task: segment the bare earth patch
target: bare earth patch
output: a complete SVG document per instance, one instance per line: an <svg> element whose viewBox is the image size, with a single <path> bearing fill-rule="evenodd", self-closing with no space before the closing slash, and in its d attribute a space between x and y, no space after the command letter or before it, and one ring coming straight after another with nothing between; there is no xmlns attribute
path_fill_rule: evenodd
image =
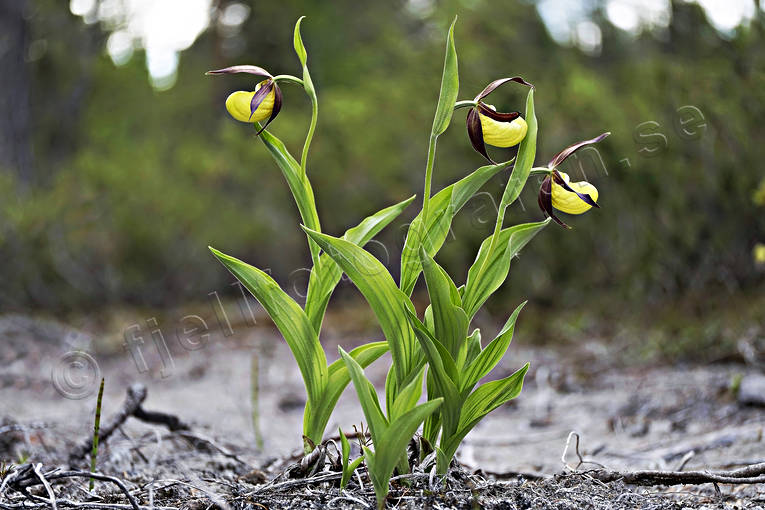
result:
<svg viewBox="0 0 765 510"><path fill-rule="evenodd" d="M88 455L70 460L70 454L91 435L95 398L67 399L50 382L66 353L81 348L91 353L107 383L103 411L105 423L122 409L128 386L139 381L149 392L142 409L176 416L189 430L175 430L131 416L101 445L97 471L120 479L139 506L186 508L374 508L374 495L363 471L341 492L331 462L336 452L330 443L325 464L309 478L287 477L284 469L298 460L302 414L302 384L287 347L267 328L250 328L229 337L212 338L200 350L186 351L166 332L172 363L157 350L147 330L141 352L146 366L137 365L132 354L96 342L37 331L4 332L0 357L0 462L39 464L44 478L69 469L88 470ZM461 464L443 481L430 475L429 466L394 482L388 505L399 508L475 508L606 509L765 508L764 484L711 484L639 486L600 481L593 470L728 470L765 461L765 408L738 402L735 381L756 371L755 367L734 363L703 366L613 367L608 346L593 344L580 347L577 352L531 349L516 342L493 376L502 378L528 360L533 365L520 398L492 414L471 433L457 456ZM60 508L132 508L122 489L108 481L99 481L93 494L87 492L88 479L66 477L50 481ZM50 495L32 471L10 481L0 492L0 508L51 508ZM341 400L326 434L359 426L362 414L349 389ZM253 354L259 367L258 427L265 446L257 449L251 401ZM367 371L380 386L384 381L384 362L378 362ZM327 352L334 353L337 339L330 339ZM5 474L6 479L20 470L12 467Z"/></svg>

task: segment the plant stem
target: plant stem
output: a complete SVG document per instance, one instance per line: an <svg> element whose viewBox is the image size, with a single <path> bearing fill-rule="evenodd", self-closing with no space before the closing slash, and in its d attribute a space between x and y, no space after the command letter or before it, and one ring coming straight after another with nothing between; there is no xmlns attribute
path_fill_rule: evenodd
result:
<svg viewBox="0 0 765 510"><path fill-rule="evenodd" d="M256 448L261 451L263 450L264 442L262 433L260 427L259 400L259 357L257 352L252 354L251 365L251 370L250 375L251 381L251 393L252 419Z"/></svg>
<svg viewBox="0 0 765 510"><path fill-rule="evenodd" d="M424 243L427 230L427 222L429 205L431 194L431 185L436 149L437 135L431 134L429 141L424 188L422 218L420 229L420 244Z"/></svg>
<svg viewBox="0 0 765 510"><path fill-rule="evenodd" d="M550 174L552 170L550 168L546 167L535 167L531 169L529 176L538 175L548 175Z"/></svg>
<svg viewBox="0 0 765 510"><path fill-rule="evenodd" d="M463 108L469 108L477 106L477 102L472 100L464 100L462 101L457 101L454 106L454 110L455 110Z"/></svg>
<svg viewBox="0 0 765 510"><path fill-rule="evenodd" d="M278 75L271 78L276 82L285 82L297 84L303 86L303 80L295 76L291 75Z"/></svg>
<svg viewBox="0 0 765 510"><path fill-rule="evenodd" d="M100 426L102 403L105 381L102 377L98 394L96 407L92 446L91 455L91 464L90 469L91 473L95 473L97 460ZM94 489L94 479L90 477L89 486L91 493Z"/></svg>
<svg viewBox="0 0 765 510"><path fill-rule="evenodd" d="M314 134L318 119L318 100L310 75L306 72L304 75L304 87L311 100L312 106L312 116L308 132L304 144L301 156L301 164L302 178L305 178L306 174L307 158L308 151Z"/></svg>

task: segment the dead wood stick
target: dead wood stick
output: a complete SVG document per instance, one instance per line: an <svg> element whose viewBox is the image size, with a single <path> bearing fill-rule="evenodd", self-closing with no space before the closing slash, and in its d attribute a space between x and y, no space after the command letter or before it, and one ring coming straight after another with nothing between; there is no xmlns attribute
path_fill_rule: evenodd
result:
<svg viewBox="0 0 765 510"><path fill-rule="evenodd" d="M284 489L307 485L313 485L338 480L342 477L342 473L324 473L307 478L288 480L283 482L266 484L258 487L256 489L245 494L247 496L272 492L277 492Z"/></svg>
<svg viewBox="0 0 765 510"><path fill-rule="evenodd" d="M765 463L761 463L729 471L662 471L650 470L628 471L613 471L601 469L580 472L603 482L621 481L628 484L639 485L675 485L713 483L740 484L748 484L765 483Z"/></svg>
<svg viewBox="0 0 765 510"><path fill-rule="evenodd" d="M52 510L57 510L56 499L55 495L50 484L47 480L42 472L42 465L43 464L39 463L33 466L33 470L35 474L44 487L49 497L49 501L52 508Z"/></svg>
<svg viewBox="0 0 765 510"><path fill-rule="evenodd" d="M191 428L176 416L160 412L144 410L142 406L147 396L147 390L144 385L137 383L128 387L126 398L120 410L114 415L102 426L98 437L100 442L104 442L131 416L145 422L164 425L171 431L187 430ZM87 453L92 450L93 442L93 437L89 437L71 451L69 459L71 464L83 459Z"/></svg>
<svg viewBox="0 0 765 510"><path fill-rule="evenodd" d="M20 477L15 479L8 484L9 487L20 492L24 493L28 487L44 484L43 479L47 479L48 482L68 478L92 478L113 483L119 488L128 500L133 510L141 510L136 500L131 494L123 482L118 478L98 473L92 473L85 471L66 471L62 472L55 470L45 473L44 478L38 477L36 469L32 471L33 476Z"/></svg>
<svg viewBox="0 0 765 510"><path fill-rule="evenodd" d="M155 411L148 411L139 406L133 414L134 417L142 421L149 423L165 425L170 431L179 431L190 430L190 427L177 416Z"/></svg>
<svg viewBox="0 0 765 510"><path fill-rule="evenodd" d="M145 386L141 384L135 384L128 387L126 399L121 409L102 426L99 435L99 440L105 442L111 435L114 431L126 421L128 417L134 414L136 410L140 408L147 395L147 391ZM82 459L86 454L92 450L94 438L90 437L70 452L70 463L75 462Z"/></svg>

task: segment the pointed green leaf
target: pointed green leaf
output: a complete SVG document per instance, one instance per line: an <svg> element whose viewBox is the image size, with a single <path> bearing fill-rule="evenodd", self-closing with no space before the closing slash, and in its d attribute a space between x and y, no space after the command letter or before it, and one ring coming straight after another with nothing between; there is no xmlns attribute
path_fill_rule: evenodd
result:
<svg viewBox="0 0 765 510"><path fill-rule="evenodd" d="M493 236L485 239L480 248L475 261L469 270L463 298L463 307L471 319L489 297L500 287L507 277L512 258L539 232L550 222L549 218L544 221L517 225L502 230L493 249L491 249Z"/></svg>
<svg viewBox="0 0 765 510"><path fill-rule="evenodd" d="M380 439L374 443L375 449L373 453L365 449L368 470L372 479L379 505L387 493L388 489L388 484L393 472L409 442L419 427L427 417L437 410L443 399L436 399L424 403L412 409L394 421Z"/></svg>
<svg viewBox="0 0 765 510"><path fill-rule="evenodd" d="M351 449L350 444L346 436L340 428L338 430L341 443L342 474L340 486L343 490L346 487L353 473L364 459L363 455L352 461L350 461L350 453Z"/></svg>
<svg viewBox="0 0 765 510"><path fill-rule="evenodd" d="M307 62L307 53L305 47L303 43L302 38L300 31L300 26L305 16L301 16L297 21L294 30L294 48L302 66L306 66Z"/></svg>
<svg viewBox="0 0 765 510"><path fill-rule="evenodd" d="M466 339L468 324L468 318L461 306L461 299L457 290L456 286L446 272L421 248L420 253L420 259L428 289L431 302L434 325L434 335L446 348L453 358L457 357L460 348Z"/></svg>
<svg viewBox="0 0 765 510"><path fill-rule="evenodd" d="M355 284L367 301L377 318L389 345L397 380L401 387L412 374L418 362L418 355L416 341L406 316L406 310L413 307L408 297L399 290L386 268L370 253L348 241L313 231L304 227L309 236L333 259Z"/></svg>
<svg viewBox="0 0 765 510"><path fill-rule="evenodd" d="M482 350L481 335L480 331L477 327L468 337L466 342L461 350L456 363L460 370L465 366L473 361Z"/></svg>
<svg viewBox="0 0 765 510"><path fill-rule="evenodd" d="M422 348L429 367L429 372L433 374L433 380L437 389L437 393L445 398L445 403L440 412L442 417L445 434L451 434L456 431L458 424L462 402L458 389L459 381L459 375L452 359L443 347L439 350L439 343L412 312L408 312L409 319Z"/></svg>
<svg viewBox="0 0 765 510"><path fill-rule="evenodd" d="M500 203L500 211L504 212L505 209L517 199L526 183L535 159L537 134L538 126L534 106L534 90L533 88L528 91L526 106L526 113L525 118L527 125L527 132L525 137L520 144L516 161L511 175L507 184Z"/></svg>
<svg viewBox="0 0 765 510"><path fill-rule="evenodd" d="M247 288L266 310L283 336L295 358L304 380L309 401L316 401L322 394L328 382L328 372L326 358L317 336L306 315L297 303L279 287L277 283L266 273L237 259L210 247L211 251L228 270Z"/></svg>
<svg viewBox="0 0 765 510"><path fill-rule="evenodd" d="M463 373L460 388L461 393L469 392L479 380L485 376L500 362L507 350L512 339L517 318L521 310L527 302L525 301L516 308L507 321L504 326L492 342L478 354L474 361L467 365Z"/></svg>
<svg viewBox="0 0 765 510"><path fill-rule="evenodd" d="M304 433L316 442L320 442L332 412L336 405L339 398L350 380L350 376L346 363L340 358L328 366L328 382L324 391L317 402L307 402L304 414ZM358 362L363 369L377 359L388 350L387 342L373 342L357 347L350 351L349 355Z"/></svg>
<svg viewBox="0 0 765 510"><path fill-rule="evenodd" d="M422 388L424 369L422 369L416 377L402 389L398 393L391 407L388 411L389 420L392 422L408 411L414 408L422 394Z"/></svg>
<svg viewBox="0 0 765 510"><path fill-rule="evenodd" d="M489 179L508 166L510 161L496 165L487 165L479 168L469 175L439 191L430 200L428 219L424 245L428 254L433 258L446 240L454 216ZM411 295L421 270L419 256L422 210L409 226L401 258L401 282L400 287L407 296Z"/></svg>
<svg viewBox="0 0 765 510"><path fill-rule="evenodd" d="M463 407L459 422L458 432L442 440L441 445L446 458L451 459L464 438L480 421L483 417L496 408L518 396L521 391L524 377L529 367L528 362L525 366L507 378L487 383L476 389L466 400Z"/></svg>
<svg viewBox="0 0 765 510"><path fill-rule="evenodd" d="M268 131L264 130L259 137L269 151L286 180L298 208L303 224L316 231L322 231L316 207L314 194L309 179L303 177L300 165L289 152L283 142ZM319 249L309 238L309 246L314 262L318 261Z"/></svg>
<svg viewBox="0 0 765 510"><path fill-rule="evenodd" d="M437 136L444 132L448 127L453 114L455 104L457 100L459 86L458 63L454 40L454 28L457 20L456 16L450 27L447 38L444 64L439 99L435 116L432 128L432 135Z"/></svg>
<svg viewBox="0 0 765 510"><path fill-rule="evenodd" d="M375 445L388 429L388 423L380 407L376 392L373 386L365 376L361 367L342 347L338 347L339 353L346 364L358 396L361 407L368 424L373 441Z"/></svg>
<svg viewBox="0 0 765 510"><path fill-rule="evenodd" d="M342 276L342 271L326 252L320 256L318 264L314 266L310 274L305 306L305 311L318 334L321 329L321 324L331 295ZM362 247L398 216L416 198L413 196L408 199L383 209L374 214L367 217L356 226L347 230L343 237L346 240Z"/></svg>
<svg viewBox="0 0 765 510"><path fill-rule="evenodd" d="M461 432L468 427L468 432L480 419L493 410L519 395L522 389L524 377L529 367L529 363L508 377L498 380L489 382L477 388L465 401L459 422L459 428Z"/></svg>

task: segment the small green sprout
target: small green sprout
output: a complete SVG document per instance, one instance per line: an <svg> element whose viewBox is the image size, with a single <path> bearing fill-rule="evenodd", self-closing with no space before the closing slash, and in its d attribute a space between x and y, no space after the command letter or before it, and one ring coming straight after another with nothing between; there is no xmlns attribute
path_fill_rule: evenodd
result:
<svg viewBox="0 0 765 510"><path fill-rule="evenodd" d="M96 473L100 429L101 413L105 379L102 377L99 388L97 399L94 423L93 436L91 454L91 462L90 469L91 473ZM89 482L89 490L92 492L94 488L95 479L91 478Z"/></svg>
<svg viewBox="0 0 765 510"><path fill-rule="evenodd" d="M356 469L364 461L364 456L362 455L350 462L350 457L351 447L347 437L340 428L338 430L341 443L342 467L342 476L340 485L341 489L345 489L350 480L351 477Z"/></svg>

